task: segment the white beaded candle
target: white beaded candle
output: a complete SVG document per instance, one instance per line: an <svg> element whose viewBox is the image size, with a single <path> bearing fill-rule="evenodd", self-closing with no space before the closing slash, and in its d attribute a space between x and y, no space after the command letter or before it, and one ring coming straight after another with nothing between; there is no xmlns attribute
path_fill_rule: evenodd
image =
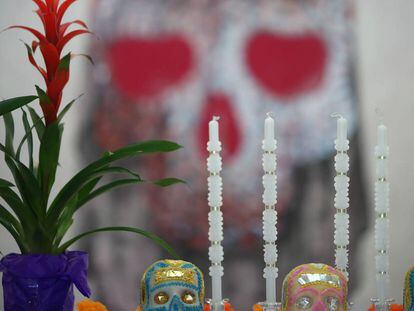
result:
<svg viewBox="0 0 414 311"><path fill-rule="evenodd" d="M271 304L276 303L276 281L278 274L278 269L276 265L278 256L276 243L277 237L277 230L276 226L277 222L277 213L276 209L277 197L276 155L277 142L274 137L275 128L274 125L274 119L268 114L265 120L264 133L264 139L262 143L263 154L262 163L264 172L263 179L263 185L264 189L263 196L263 203L265 207L263 214L263 228L264 250L264 258L265 264L264 273L264 277L266 281L266 303Z"/></svg>
<svg viewBox="0 0 414 311"><path fill-rule="evenodd" d="M348 256L349 234L349 213L348 215L349 199L348 191L349 185L349 178L347 174L349 170L349 157L347 153L349 149L349 142L347 138L347 123L346 119L338 115L337 126L337 138L335 141L335 148L337 151L335 158L335 168L336 172L335 181L335 192L336 190L334 205L336 210L335 219L335 226L334 243L336 247L335 252L335 260L336 268L342 272L348 279Z"/></svg>
<svg viewBox="0 0 414 311"><path fill-rule="evenodd" d="M388 217L389 209L389 183L387 179L387 158L389 153L389 149L387 145L387 128L382 124L378 126L378 141L375 149L376 161L375 201L375 211L377 215L375 227L375 248L377 252L376 259L376 271L377 293L380 306L381 305L385 305L389 295L389 221Z"/></svg>
<svg viewBox="0 0 414 311"><path fill-rule="evenodd" d="M209 152L209 156L207 160L207 168L209 173L208 182L208 203L210 210L208 217L209 221L209 239L211 243L209 250L209 258L211 262L211 266L209 271L212 279L212 302L213 308L221 304L222 300L222 276L224 275L222 264L224 253L221 243L223 239L223 216L220 209L222 205L222 180L220 174L222 167L222 163L220 154L221 148L221 143L219 140L219 126L218 122L219 118L215 116L209 123L209 141L207 144L207 149Z"/></svg>

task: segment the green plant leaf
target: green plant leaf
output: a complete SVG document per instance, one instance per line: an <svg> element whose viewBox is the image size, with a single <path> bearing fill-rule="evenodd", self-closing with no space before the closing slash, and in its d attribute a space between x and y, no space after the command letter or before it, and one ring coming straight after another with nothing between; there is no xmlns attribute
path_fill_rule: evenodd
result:
<svg viewBox="0 0 414 311"><path fill-rule="evenodd" d="M122 148L115 151L106 153L102 158L90 164L75 175L60 191L52 203L48 211L48 218L49 224L55 224L61 213L67 203L75 193L81 189L86 183L93 179L105 175L115 168L107 168L102 171L99 170L118 160L134 156L140 154L160 152L169 152L181 148L181 146L173 142L165 141L147 141Z"/></svg>
<svg viewBox="0 0 414 311"><path fill-rule="evenodd" d="M128 185L136 184L146 182L138 177L135 178L131 178L116 180L108 183L102 186L91 192L87 195L78 195L78 199L77 203L72 212L68 213L65 212L60 219L59 223L68 223L70 219L72 219L73 215L77 210L90 201L103 194L116 188L122 187ZM160 179L162 180L150 181L150 182L162 187L166 187L178 183L186 183L180 179L172 178ZM60 224L57 226L60 228Z"/></svg>
<svg viewBox="0 0 414 311"><path fill-rule="evenodd" d="M5 159L8 164L11 171L13 175L16 185L23 200L24 205L31 208L34 213L40 218L44 215L44 205L42 201L41 193L41 189L39 184L37 180L32 171L19 161L10 157L7 154Z"/></svg>
<svg viewBox="0 0 414 311"><path fill-rule="evenodd" d="M19 222L4 206L0 204L0 218L4 220L6 222L13 226L16 231L17 232L21 232L23 231L21 226Z"/></svg>
<svg viewBox="0 0 414 311"><path fill-rule="evenodd" d="M21 150L25 142L28 138L29 134L30 135L33 137L32 133L33 129L38 125L34 124L30 127L30 131L26 131L25 135L22 138L18 146L16 153L16 157L19 161L20 159ZM42 125L43 123L42 119L41 118L39 121Z"/></svg>
<svg viewBox="0 0 414 311"><path fill-rule="evenodd" d="M119 166L106 166L101 169L95 171L96 173L100 173L102 172L106 174L126 174L134 177L138 179L141 179L140 175L134 172L127 168Z"/></svg>
<svg viewBox="0 0 414 311"><path fill-rule="evenodd" d="M26 96L22 97L18 97L5 100L0 102L0 116L2 116L15 110L28 104L38 98L37 96Z"/></svg>
<svg viewBox="0 0 414 311"><path fill-rule="evenodd" d="M25 138L27 135L27 143L29 162L29 168L32 172L33 170L33 141L32 130L29 123L26 111L22 109L22 120L25 130Z"/></svg>
<svg viewBox="0 0 414 311"><path fill-rule="evenodd" d="M94 189L101 179L103 177L98 177L94 179L93 179L89 182L84 185L78 192L79 198L82 198L86 196Z"/></svg>
<svg viewBox="0 0 414 311"><path fill-rule="evenodd" d="M77 194L73 196L71 200L69 200L58 222L56 235L54 245L59 245L62 239L72 224L73 220L72 216L75 210L79 200L79 198L83 198L87 196L95 187L102 177L98 177L85 184L77 193Z"/></svg>
<svg viewBox="0 0 414 311"><path fill-rule="evenodd" d="M58 123L60 123L66 114L72 107L75 102L85 94L81 94L76 98L69 102L61 111L58 115Z"/></svg>
<svg viewBox="0 0 414 311"><path fill-rule="evenodd" d="M7 153L14 157L15 155L14 146L14 129L15 131L14 125L14 121L12 113L7 113L3 115L3 117L5 128L5 149Z"/></svg>
<svg viewBox="0 0 414 311"><path fill-rule="evenodd" d="M0 188L0 197L4 200L14 213L17 217L22 225L25 231L27 230L30 231L36 223L37 221L36 217L34 213L31 209L26 207L19 197L12 189L8 188Z"/></svg>
<svg viewBox="0 0 414 311"><path fill-rule="evenodd" d="M187 183L183 180L176 178L166 178L158 180L151 182L158 186L163 187L167 187L176 184L181 183L185 184Z"/></svg>
<svg viewBox="0 0 414 311"><path fill-rule="evenodd" d="M18 245L22 254L27 253L28 250L25 246L23 240L21 236L16 229L15 226L20 227L20 225L16 219L9 213L5 207L0 204L0 224L2 224L5 229L10 233Z"/></svg>
<svg viewBox="0 0 414 311"><path fill-rule="evenodd" d="M55 180L57 166L59 157L61 141L61 136L58 122L54 122L45 128L45 130L41 140L39 151L39 160L38 175L43 196L43 201L47 204L48 199L50 192Z"/></svg>
<svg viewBox="0 0 414 311"><path fill-rule="evenodd" d="M77 210L82 206L88 202L101 195L109 191L126 185L130 185L134 184L141 183L144 181L142 180L137 178L133 178L131 179L122 179L111 182L100 187L95 190L86 196L81 200L77 203L76 210Z"/></svg>
<svg viewBox="0 0 414 311"><path fill-rule="evenodd" d="M12 164L8 159L10 158L10 159L14 157L14 155L9 152L4 145L0 143L0 152L1 150L4 154L4 158L7 165L11 173L12 171L13 173L14 166Z"/></svg>
<svg viewBox="0 0 414 311"><path fill-rule="evenodd" d="M174 142L166 141L147 141L131 145L124 147L112 152L110 151L105 153L102 158L94 162L87 166L84 170L87 171L98 169L115 161L135 156L140 154L144 154L164 152L171 152L181 148L182 146Z"/></svg>
<svg viewBox="0 0 414 311"><path fill-rule="evenodd" d="M4 179L0 178L0 188L4 188L6 187L8 188L16 186L12 183Z"/></svg>
<svg viewBox="0 0 414 311"><path fill-rule="evenodd" d="M92 65L95 65L93 58L90 55L86 54L72 54L71 56L72 58L79 57L83 57L87 59Z"/></svg>
<svg viewBox="0 0 414 311"><path fill-rule="evenodd" d="M53 242L53 245L55 245L58 247L60 245L61 241L69 229L72 225L74 221L73 218L69 217L65 217L64 220L59 225L55 238Z"/></svg>
<svg viewBox="0 0 414 311"><path fill-rule="evenodd" d="M52 103L51 100L45 91L38 86L36 84L35 86L38 96L39 99L42 104L50 104Z"/></svg>
<svg viewBox="0 0 414 311"><path fill-rule="evenodd" d="M70 52L64 56L60 61L59 65L58 66L58 70L69 70L71 58L71 52Z"/></svg>
<svg viewBox="0 0 414 311"><path fill-rule="evenodd" d="M22 231L24 234L24 240L27 250L31 251L33 246L37 247L37 249L42 250L41 246L53 245L46 242L49 238L48 231L45 227L41 219L36 215L35 204L37 200L37 197L32 198L33 202L29 204L24 200L23 202L20 198L11 188L0 188L0 196L12 210L22 225ZM17 172L15 181L18 187L24 178L20 176L20 172ZM7 159L11 164L15 166L13 169L14 171L18 170L17 164L12 161L10 157ZM30 185L25 184L22 189L27 186L30 189ZM40 247L36 246L40 245Z"/></svg>
<svg viewBox="0 0 414 311"><path fill-rule="evenodd" d="M73 238L66 242L58 248L56 253L58 254L63 252L69 247L76 242L82 238L95 233L102 232L112 232L117 231L130 232L138 234L147 237L160 246L176 259L180 258L179 257L173 248L166 242L162 239L156 235L147 231L141 229L129 227L104 227L106 228L101 228L85 232Z"/></svg>
<svg viewBox="0 0 414 311"><path fill-rule="evenodd" d="M78 195L78 191L84 190L83 187L89 182L108 174L126 174L134 177L140 179L140 176L126 168L120 167L110 167L106 166L100 169L91 172L91 174L82 177L77 179L72 178L63 188L58 194L50 206L47 216L48 218L48 223L52 226L57 224L58 220L68 207L68 204L72 201L73 196Z"/></svg>
<svg viewBox="0 0 414 311"><path fill-rule="evenodd" d="M33 108L29 107L28 108L29 112L33 123L35 127L38 137L38 138L40 142L43 135L45 129L45 125L41 118Z"/></svg>
<svg viewBox="0 0 414 311"><path fill-rule="evenodd" d="M79 194L77 194L67 205L63 212L61 217L58 222L56 232L53 243L54 247L58 247L60 245L61 241L73 223L74 220L73 220L72 216L76 207L77 201Z"/></svg>
<svg viewBox="0 0 414 311"><path fill-rule="evenodd" d="M14 161L16 160L14 152L9 149L11 148L8 148L2 144L0 142L0 149L4 154L4 160L9 168L9 169L12 174L14 179L15 179L15 177L14 175L16 170L16 166ZM7 134L6 135L7 137Z"/></svg>
<svg viewBox="0 0 414 311"><path fill-rule="evenodd" d="M6 156L6 154L12 157L13 155L7 152L6 147L2 144L0 142L0 151L2 151Z"/></svg>

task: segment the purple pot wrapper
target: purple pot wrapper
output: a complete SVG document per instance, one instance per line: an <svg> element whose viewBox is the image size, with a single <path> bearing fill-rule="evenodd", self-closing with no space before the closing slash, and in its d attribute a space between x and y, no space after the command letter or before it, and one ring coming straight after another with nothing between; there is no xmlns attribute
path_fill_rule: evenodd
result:
<svg viewBox="0 0 414 311"><path fill-rule="evenodd" d="M74 302L73 283L83 295L89 297L90 291L87 281L88 256L86 252L69 251L59 255L47 255L43 254L35 255L28 255L10 254L1 259L0 264L0 271L3 275L4 311L73 311Z"/></svg>

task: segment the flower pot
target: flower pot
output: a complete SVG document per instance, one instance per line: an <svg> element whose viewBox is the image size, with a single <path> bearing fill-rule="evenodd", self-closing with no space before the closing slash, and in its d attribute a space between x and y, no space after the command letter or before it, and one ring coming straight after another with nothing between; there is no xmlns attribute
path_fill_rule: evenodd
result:
<svg viewBox="0 0 414 311"><path fill-rule="evenodd" d="M4 311L73 311L74 302L73 285L84 295L90 297L90 291L87 281L87 277L88 255L83 252L69 251L59 255L38 254L40 255L28 255L10 254L2 258L0 262L0 272L3 272Z"/></svg>

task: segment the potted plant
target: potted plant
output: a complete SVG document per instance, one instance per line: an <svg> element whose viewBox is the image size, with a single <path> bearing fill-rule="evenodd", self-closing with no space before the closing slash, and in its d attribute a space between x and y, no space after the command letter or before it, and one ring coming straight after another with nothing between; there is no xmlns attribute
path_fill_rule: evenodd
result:
<svg viewBox="0 0 414 311"><path fill-rule="evenodd" d="M64 241L66 235L74 220L75 213L91 200L104 193L118 187L146 182L138 174L114 163L119 160L143 154L174 151L180 148L177 143L166 141L149 141L133 144L117 150L105 153L101 158L82 169L52 196L51 191L54 185L64 127L62 120L75 101L70 102L61 110L62 92L69 79L71 59L75 56L72 52L63 55L62 51L70 40L79 35L90 33L85 23L79 20L66 23L62 22L65 12L75 0L32 0L37 6L36 13L40 18L44 27L44 32L25 26L13 26L9 28L18 28L28 31L34 35L35 39L31 44L25 44L29 61L39 72L45 83L45 90L36 85L37 95L13 98L0 102L0 116L4 117L5 129L5 141L0 143L0 150L4 155L4 161L1 165L7 166L12 174L12 180L0 179L0 224L12 235L22 254L9 254L0 260L0 269L3 273L4 307L5 311L28 310L73 310L73 283L85 297L91 295L86 279L87 253L67 250L80 238L102 231L128 231L148 237L168 251L172 256L176 257L174 250L162 239L151 233L137 228L125 227L113 227L99 228L86 232ZM14 145L14 118L13 113L16 109L21 111L21 122L26 132L18 144ZM151 182L159 186L168 186L182 181L173 177ZM36 61L35 54L38 50L42 56L46 68L42 68ZM38 114L29 104L38 100L43 114ZM115 174L117 179L104 183L102 177ZM23 161L21 157L23 149L27 149L27 161ZM37 138L40 148L36 151L34 142ZM76 26L80 29L70 30L71 26Z"/></svg>

